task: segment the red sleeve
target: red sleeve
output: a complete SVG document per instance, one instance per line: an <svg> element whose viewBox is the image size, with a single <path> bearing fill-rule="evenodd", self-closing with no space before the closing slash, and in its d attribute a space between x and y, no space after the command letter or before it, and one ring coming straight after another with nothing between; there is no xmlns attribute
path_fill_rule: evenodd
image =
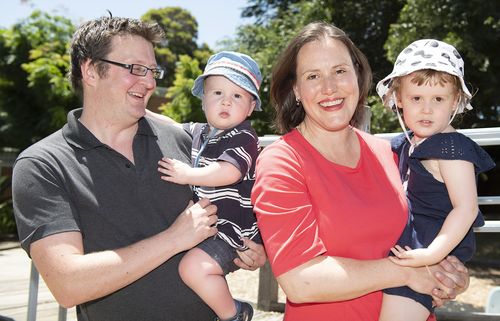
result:
<svg viewBox="0 0 500 321"><path fill-rule="evenodd" d="M304 169L294 152L283 142L280 141L265 148L257 160L256 178L252 194L252 202L266 250L274 275L278 276L326 252L325 246L319 236L319 230L314 209L308 194Z"/></svg>

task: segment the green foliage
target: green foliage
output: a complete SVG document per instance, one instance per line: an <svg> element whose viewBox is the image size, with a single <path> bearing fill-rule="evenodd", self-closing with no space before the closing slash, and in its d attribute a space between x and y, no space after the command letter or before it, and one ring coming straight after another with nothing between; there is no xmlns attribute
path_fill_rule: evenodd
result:
<svg viewBox="0 0 500 321"><path fill-rule="evenodd" d="M370 132L373 134L382 133L401 132L402 130L397 119L396 115L385 107L378 96L369 96L368 99L368 105L370 106L371 114Z"/></svg>
<svg viewBox="0 0 500 321"><path fill-rule="evenodd" d="M273 109L269 100L269 90L272 67L279 54L296 32L308 23L315 21L327 21L333 23L347 32L356 44L366 53L372 67L381 70L380 74L383 75L390 70L391 65L384 57L383 45L387 35L389 23L395 21L402 6L401 1L381 1L361 0L356 2L344 0L331 1L327 0L299 1L265 1L257 0L243 11L243 15L256 14L257 24L240 27L236 41L236 48L253 56L261 67L264 79L261 89L261 97L264 109L264 113L254 113L252 124L260 135L274 133L269 123L273 117ZM382 124L373 126L375 128L391 127ZM375 121L379 120L385 121L386 117L374 117Z"/></svg>
<svg viewBox="0 0 500 321"><path fill-rule="evenodd" d="M11 183L9 177L5 176L0 176L0 240L4 239L8 236L16 233L16 226L13 214L12 203L12 199L10 195L10 187Z"/></svg>
<svg viewBox="0 0 500 321"><path fill-rule="evenodd" d="M262 102L263 112L254 112L251 117L253 126L259 135L271 134L274 133L271 122L274 117L274 111L270 103L270 97L269 97L272 68L280 53L297 31L310 21L319 20L329 20L331 12L323 6L323 1L313 0L315 1L305 1L295 4L287 2L287 5L278 6L274 18L261 24L255 24L243 26L239 28L233 49L249 54L256 60L260 67L263 78L260 90L260 95Z"/></svg>
<svg viewBox="0 0 500 321"><path fill-rule="evenodd" d="M175 78L175 67L180 55L184 55L193 56L194 52L197 48L196 42L198 35L198 25L196 19L192 16L190 12L179 7L166 7L158 9L152 9L146 12L141 18L142 21L155 22L159 24L165 33L165 41L156 49L158 64L163 66L166 70L166 75L164 79L158 82L158 86L162 86L167 87L171 86Z"/></svg>
<svg viewBox="0 0 500 321"><path fill-rule="evenodd" d="M347 32L352 40L367 56L373 71L375 84L391 71L394 59L398 52L412 41L419 38L434 37L454 44L463 55L466 63L466 80L480 89L473 101L475 111L466 115L463 120L464 127L476 127L499 126L500 118L500 98L495 91L499 88L500 60L496 59L500 53L500 46L495 45L500 37L500 10L498 1L485 2L478 0L385 0L378 1L366 0L353 1L349 0L318 0L308 1L286 0L252 0L241 15L257 20L255 24L240 27L234 48L254 56L261 66L264 77L261 93L265 113L254 113L254 125L260 135L273 132L269 125L273 116L268 95L271 70L277 56L290 38L305 24L317 20L329 21ZM389 114L385 113L378 97L375 95L368 100L372 108L372 132L391 131L400 131L398 123Z"/></svg>
<svg viewBox="0 0 500 321"><path fill-rule="evenodd" d="M8 29L0 29L0 125L0 146L18 147L22 149L59 128L65 123L67 110L78 107L78 99L72 92L66 76L69 65L69 57L67 53L68 43L74 31L74 27L70 21L63 17L53 16L35 11L30 17Z"/></svg>
<svg viewBox="0 0 500 321"><path fill-rule="evenodd" d="M284 12L287 12L287 10L291 5L295 3L300 2L300 0L255 0L249 2L254 4L249 4L242 12L241 17L250 17L254 18L259 25L278 17Z"/></svg>
<svg viewBox="0 0 500 321"><path fill-rule="evenodd" d="M455 46L465 60L465 79L472 91L477 92L472 102L475 110L467 113L462 122L462 128L499 126L500 118L500 97L497 89L500 85L500 47L497 42L500 37L500 3L496 1L466 0L408 0L400 13L398 22L391 26L388 38L385 46L389 60L393 62L401 50L413 41L424 38L433 38L445 41Z"/></svg>
<svg viewBox="0 0 500 321"><path fill-rule="evenodd" d="M374 83L390 72L394 59L401 49L417 38L435 37L455 45L462 54L466 64L466 81L476 94L473 100L474 111L467 113L463 119L463 127L500 126L500 97L496 92L500 85L500 48L497 44L500 37L500 10L498 1L462 0L355 0L249 0L241 16L253 18L254 23L241 26L234 41L228 40L224 42L225 49L246 52L259 63L264 78L260 92L264 111L252 113L252 123L259 135L274 133L270 125L274 113L269 101L270 80L273 64L291 37L307 23L318 20L331 22L345 30L367 56L374 72ZM22 149L59 128L65 121L67 110L78 107L78 99L71 91L65 76L70 64L66 49L75 27L65 18L34 11L31 16L8 29L0 29L0 147L7 146ZM212 51L206 44L197 48L198 24L189 12L178 6L149 10L141 19L159 23L165 31L166 39L156 50L158 63L167 69L166 79L157 85L166 88L169 103L161 107L164 113L179 121L204 121L199 100L191 95L192 82L199 75ZM368 99L372 110L372 132L399 131L399 127L392 115L384 110L377 96Z"/></svg>
<svg viewBox="0 0 500 321"><path fill-rule="evenodd" d="M175 74L176 77L174 81L173 86L168 89L166 96L169 102L161 106L160 107L160 111L176 121L181 123L193 121L194 122L205 122L205 118L201 107L201 103L200 99L192 95L191 88L193 87L194 81L202 72L199 66L199 61L186 55L180 55Z"/></svg>

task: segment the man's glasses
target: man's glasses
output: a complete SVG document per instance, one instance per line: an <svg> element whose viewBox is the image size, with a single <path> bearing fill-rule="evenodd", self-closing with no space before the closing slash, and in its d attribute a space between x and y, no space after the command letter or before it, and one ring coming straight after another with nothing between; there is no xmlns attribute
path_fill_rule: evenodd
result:
<svg viewBox="0 0 500 321"><path fill-rule="evenodd" d="M105 59L98 59L101 61L115 65L129 70L131 74L138 76L142 76L142 77L146 76L147 72L151 71L153 75L153 78L158 80L163 79L164 75L165 72L163 68L159 67L153 68L149 68L143 65L137 64L126 64L113 61Z"/></svg>

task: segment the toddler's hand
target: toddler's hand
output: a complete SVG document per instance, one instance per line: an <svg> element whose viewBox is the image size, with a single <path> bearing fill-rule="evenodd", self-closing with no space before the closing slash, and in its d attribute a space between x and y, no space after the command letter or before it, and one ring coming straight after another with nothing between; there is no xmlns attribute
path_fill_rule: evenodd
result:
<svg viewBox="0 0 500 321"><path fill-rule="evenodd" d="M419 267L433 264L430 255L430 250L426 248L416 249L414 250L407 246L404 248L398 245L393 246L390 251L395 255L393 256L389 256L389 258L392 262L401 266L414 267Z"/></svg>
<svg viewBox="0 0 500 321"><path fill-rule="evenodd" d="M159 168L158 166L158 171L163 174L161 177L163 180L183 185L189 184L189 175L192 168L189 165L177 160L164 157L158 162Z"/></svg>

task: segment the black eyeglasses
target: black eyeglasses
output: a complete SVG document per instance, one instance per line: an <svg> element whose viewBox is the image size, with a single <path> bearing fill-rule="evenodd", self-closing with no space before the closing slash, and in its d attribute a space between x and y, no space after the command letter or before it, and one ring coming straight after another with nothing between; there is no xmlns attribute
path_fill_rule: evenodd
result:
<svg viewBox="0 0 500 321"><path fill-rule="evenodd" d="M147 72L151 71L153 75L153 78L158 80L163 79L164 75L165 72L163 68L159 67L153 68L149 68L143 65L137 64L126 64L113 61L105 59L98 59L101 61L115 65L129 70L131 74L138 76L142 76L142 77L146 76Z"/></svg>

